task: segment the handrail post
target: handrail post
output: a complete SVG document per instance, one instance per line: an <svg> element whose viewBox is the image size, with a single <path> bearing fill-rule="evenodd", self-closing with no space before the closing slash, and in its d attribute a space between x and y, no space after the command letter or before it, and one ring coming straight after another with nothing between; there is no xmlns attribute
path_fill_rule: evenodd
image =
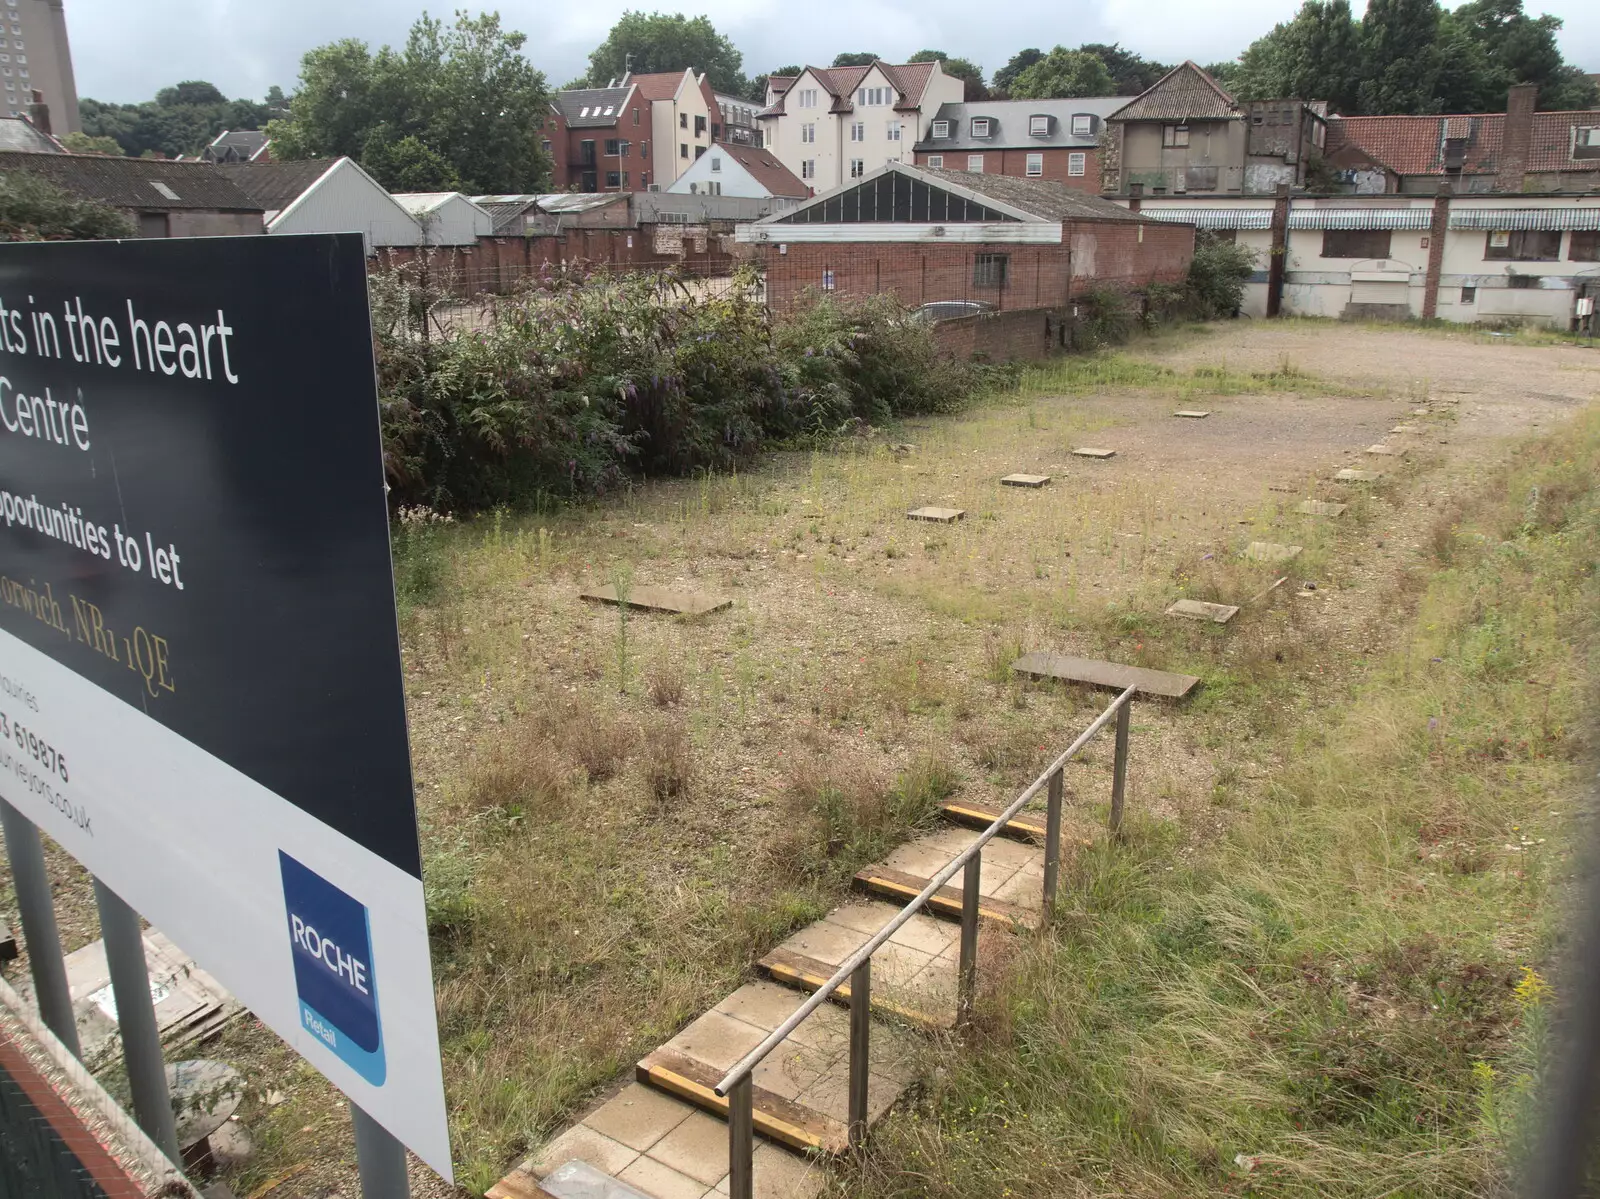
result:
<svg viewBox="0 0 1600 1199"><path fill-rule="evenodd" d="M1116 721L1114 769L1109 827L1113 836L1120 837L1122 829L1131 718L1131 699L1119 708Z"/></svg>
<svg viewBox="0 0 1600 1199"><path fill-rule="evenodd" d="M753 1085L751 1076L747 1074L731 1087L729 1094L729 1120L730 1166L729 1175L730 1199L753 1199Z"/></svg>
<svg viewBox="0 0 1600 1199"><path fill-rule="evenodd" d="M852 972L850 986L850 1030L848 1142L851 1149L858 1149L864 1144L868 1128L868 1110L871 1010L871 960L870 956Z"/></svg>
<svg viewBox="0 0 1600 1199"><path fill-rule="evenodd" d="M1050 920L1056 903L1060 859L1063 789L1063 771L1059 769L1052 774L1049 782L1044 865L1043 904L1043 914L1046 921Z"/></svg>
<svg viewBox="0 0 1600 1199"><path fill-rule="evenodd" d="M49 877L38 830L29 819L5 800L0 798L0 824L4 832L34 989L43 1022L75 1057L82 1057L55 914Z"/></svg>
<svg viewBox="0 0 1600 1199"><path fill-rule="evenodd" d="M963 876L963 894L958 975L958 1000L957 1023L963 1026L970 1022L975 997L979 907L979 888L982 854L981 850L966 861Z"/></svg>

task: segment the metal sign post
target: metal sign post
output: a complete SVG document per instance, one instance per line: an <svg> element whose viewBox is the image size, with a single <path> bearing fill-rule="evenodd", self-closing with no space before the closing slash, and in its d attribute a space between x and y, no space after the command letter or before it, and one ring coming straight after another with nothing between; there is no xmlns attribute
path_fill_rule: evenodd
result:
<svg viewBox="0 0 1600 1199"><path fill-rule="evenodd" d="M405 1148L399 1141L358 1106L350 1103L363 1199L408 1199L410 1193Z"/></svg>
<svg viewBox="0 0 1600 1199"><path fill-rule="evenodd" d="M0 825L4 832L37 1002L43 1022L76 1057L82 1055L53 906L52 895L37 827L9 803L0 798Z"/></svg>

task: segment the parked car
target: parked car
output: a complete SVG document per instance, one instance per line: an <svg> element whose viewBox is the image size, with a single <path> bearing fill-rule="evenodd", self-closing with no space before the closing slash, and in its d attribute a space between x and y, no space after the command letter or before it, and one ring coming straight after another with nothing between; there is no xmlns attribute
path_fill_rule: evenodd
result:
<svg viewBox="0 0 1600 1199"><path fill-rule="evenodd" d="M932 302L924 304L913 311L911 318L928 323L936 323L940 321L991 313L998 310L993 303L978 301L960 300Z"/></svg>

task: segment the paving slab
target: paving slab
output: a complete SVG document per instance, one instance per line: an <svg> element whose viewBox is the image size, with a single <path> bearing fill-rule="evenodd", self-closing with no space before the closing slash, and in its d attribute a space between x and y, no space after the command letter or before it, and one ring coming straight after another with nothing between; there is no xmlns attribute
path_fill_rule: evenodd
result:
<svg viewBox="0 0 1600 1199"><path fill-rule="evenodd" d="M602 1172L586 1162L576 1159L554 1169L538 1184L543 1194L556 1199L654 1199L654 1197Z"/></svg>
<svg viewBox="0 0 1600 1199"><path fill-rule="evenodd" d="M1351 468L1345 468L1337 472L1334 477L1335 481L1346 482L1372 483L1381 480L1383 476L1382 472L1370 471Z"/></svg>
<svg viewBox="0 0 1600 1199"><path fill-rule="evenodd" d="M1384 444L1376 444L1366 447L1364 452L1369 455L1378 456L1394 456L1397 452L1395 448Z"/></svg>
<svg viewBox="0 0 1600 1199"><path fill-rule="evenodd" d="M1000 481L1002 485L1015 487L1035 489L1041 488L1050 483L1052 476L1023 473L1013 473L1002 477Z"/></svg>
<svg viewBox="0 0 1600 1199"><path fill-rule="evenodd" d="M966 510L935 506L926 506L912 510L907 513L908 519L938 523L953 523L964 518Z"/></svg>
<svg viewBox="0 0 1600 1199"><path fill-rule="evenodd" d="M1411 410L1411 415L1415 417L1423 417L1431 414L1431 408L1427 407L1418 407Z"/></svg>
<svg viewBox="0 0 1600 1199"><path fill-rule="evenodd" d="M1302 546L1267 542L1251 542L1243 553L1247 560L1275 564L1291 561L1302 553Z"/></svg>
<svg viewBox="0 0 1600 1199"><path fill-rule="evenodd" d="M1389 431L1392 434L1410 434L1417 431L1414 425L1402 423L1392 427Z"/></svg>
<svg viewBox="0 0 1600 1199"><path fill-rule="evenodd" d="M1308 499L1297 505L1296 511L1303 515L1337 517L1347 510L1348 505L1344 503L1313 500Z"/></svg>
<svg viewBox="0 0 1600 1199"><path fill-rule="evenodd" d="M1238 614L1240 608L1236 605L1228 605L1189 599L1179 599L1166 609L1166 615L1195 620L1225 624Z"/></svg>
<svg viewBox="0 0 1600 1199"><path fill-rule="evenodd" d="M580 598L587 601L621 606L646 611L697 616L732 607L731 598L653 586L636 586L628 588L620 600L614 583L580 591Z"/></svg>
<svg viewBox="0 0 1600 1199"><path fill-rule="evenodd" d="M1174 412L1174 417L1189 419L1203 419L1208 418L1211 414L1210 410L1182 409Z"/></svg>
<svg viewBox="0 0 1600 1199"><path fill-rule="evenodd" d="M644 1152L686 1120L694 1111L689 1106L642 1085L635 1081L582 1120L585 1126L635 1151Z"/></svg>
<svg viewBox="0 0 1600 1199"><path fill-rule="evenodd" d="M1114 457L1117 451L1112 449L1097 447L1077 447L1072 449L1072 454L1076 456L1102 460Z"/></svg>
<svg viewBox="0 0 1600 1199"><path fill-rule="evenodd" d="M710 1188L650 1157L641 1156L618 1174L618 1180L642 1191L653 1199L702 1199Z"/></svg>
<svg viewBox="0 0 1600 1199"><path fill-rule="evenodd" d="M1083 683L1120 692L1130 686L1137 687L1137 694L1160 696L1164 698L1182 698L1201 682L1197 677L1042 651L1033 651L1025 654L1012 664L1011 671L1038 679L1049 678Z"/></svg>

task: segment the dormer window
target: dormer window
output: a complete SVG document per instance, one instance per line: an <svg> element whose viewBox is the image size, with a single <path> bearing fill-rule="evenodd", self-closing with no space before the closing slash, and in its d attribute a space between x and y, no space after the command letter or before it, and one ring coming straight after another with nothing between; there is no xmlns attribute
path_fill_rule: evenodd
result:
<svg viewBox="0 0 1600 1199"><path fill-rule="evenodd" d="M1600 159L1600 126L1580 127L1573 128L1573 140L1572 159Z"/></svg>
<svg viewBox="0 0 1600 1199"><path fill-rule="evenodd" d="M1071 129L1073 136L1080 137L1090 136L1094 131L1094 118L1092 114L1074 114L1072 118Z"/></svg>
<svg viewBox="0 0 1600 1199"><path fill-rule="evenodd" d="M1037 137L1048 137L1051 132L1052 119L1049 115L1037 114L1029 116L1029 135Z"/></svg>
<svg viewBox="0 0 1600 1199"><path fill-rule="evenodd" d="M936 120L932 122L930 137L934 139L944 139L950 137L950 122L946 120Z"/></svg>
<svg viewBox="0 0 1600 1199"><path fill-rule="evenodd" d="M972 118L971 123L971 136L975 138L991 138L992 121L988 118Z"/></svg>
<svg viewBox="0 0 1600 1199"><path fill-rule="evenodd" d="M871 88L862 88L857 91L857 104L863 106L882 106L891 103L892 99L890 89L886 87L875 87Z"/></svg>

